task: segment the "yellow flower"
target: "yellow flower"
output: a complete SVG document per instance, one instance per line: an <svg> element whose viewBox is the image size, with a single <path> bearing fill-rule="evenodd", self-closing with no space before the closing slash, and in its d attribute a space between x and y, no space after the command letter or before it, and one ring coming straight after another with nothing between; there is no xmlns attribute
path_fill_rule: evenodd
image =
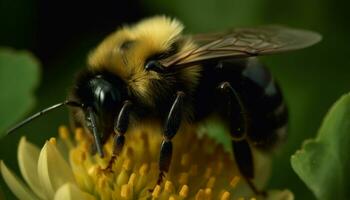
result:
<svg viewBox="0 0 350 200"><path fill-rule="evenodd" d="M1 173L6 183L19 200L68 200L72 199L101 200L128 200L135 199L180 200L188 199L203 200L217 199L221 200L238 199L258 199L263 198L254 196L250 189L240 176L231 154L225 151L222 146L205 136L199 137L189 128L179 133L174 139L174 153L170 169L163 184L156 186L151 194L150 190L155 186L158 174L158 167L157 163L161 138L160 130L145 127L128 131L124 151L117 159L113 166L112 172L106 172L102 170L108 164L112 150L112 142L108 141L104 148L106 155L102 160L99 156L90 154L90 140L81 129L76 129L73 140L66 127L62 126L59 130L59 139L52 138L40 149L22 137L18 147L18 160L21 173L25 183L6 167L5 163L1 161ZM262 155L256 154L262 162L257 167L257 178L256 183L260 186L264 185L268 176L265 169L269 167L268 159L264 160ZM293 199L292 192L286 191L270 191L267 199Z"/></svg>

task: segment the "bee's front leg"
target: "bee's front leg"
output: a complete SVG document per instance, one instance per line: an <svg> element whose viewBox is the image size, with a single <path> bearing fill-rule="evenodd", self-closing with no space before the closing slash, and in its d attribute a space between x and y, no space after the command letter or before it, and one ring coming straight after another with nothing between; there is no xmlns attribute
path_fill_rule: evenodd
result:
<svg viewBox="0 0 350 200"><path fill-rule="evenodd" d="M161 147L159 161L159 169L160 171L157 182L157 186L161 184L165 175L169 170L169 168L171 163L172 153L173 148L171 139L175 136L180 126L183 112L182 110L184 102L185 94L185 93L181 91L177 91L176 97L172 105L166 120L165 123L164 131L163 136L163 140L161 144Z"/></svg>
<svg viewBox="0 0 350 200"><path fill-rule="evenodd" d="M87 114L86 121L87 127L89 128L93 135L94 141L93 151L97 151L101 158L105 157L104 156L103 148L103 144L102 144L100 135L98 131L96 119L96 115L92 107L89 107L85 109Z"/></svg>
<svg viewBox="0 0 350 200"><path fill-rule="evenodd" d="M113 139L113 150L111 158L107 166L104 170L105 171L112 171L113 164L122 151L123 147L125 143L125 136L124 136L127 130L129 123L129 116L132 104L129 100L125 100L123 105L114 123L114 130L116 134L115 135Z"/></svg>

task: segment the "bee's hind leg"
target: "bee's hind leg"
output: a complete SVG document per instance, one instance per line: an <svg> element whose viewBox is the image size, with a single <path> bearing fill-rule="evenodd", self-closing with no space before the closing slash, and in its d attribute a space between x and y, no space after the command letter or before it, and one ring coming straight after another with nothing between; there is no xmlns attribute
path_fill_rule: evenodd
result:
<svg viewBox="0 0 350 200"><path fill-rule="evenodd" d="M113 150L112 155L107 166L103 171L110 172L112 171L112 168L115 161L122 151L123 147L125 143L125 136L124 136L127 130L129 123L129 116L131 108L132 103L128 100L126 100L123 105L114 123L114 130L116 134L114 135L113 142Z"/></svg>
<svg viewBox="0 0 350 200"><path fill-rule="evenodd" d="M258 189L252 181L255 177L254 172L254 167L253 156L251 148L247 140L246 136L248 125L248 117L245 108L241 99L239 95L229 82L224 82L219 85L218 89L223 93L226 98L228 108L227 109L226 117L228 121L230 132L232 138L232 142L233 154L234 154L236 163L241 174L243 176L247 183L255 194L258 195L266 196L266 192Z"/></svg>
<svg viewBox="0 0 350 200"><path fill-rule="evenodd" d="M166 120L164 129L163 140L161 144L161 147L159 161L159 171L160 169L159 175L157 181L157 185L160 185L163 181L163 179L165 175L169 170L170 164L171 164L172 152L173 148L171 139L175 136L179 128L181 123L183 103L184 101L185 93L181 91L177 92L176 97L172 105Z"/></svg>
<svg viewBox="0 0 350 200"><path fill-rule="evenodd" d="M254 183L253 181L254 177L254 170L253 155L251 149L247 140L243 140L239 141L232 140L232 145L233 151L237 165L242 175L253 192L257 195L266 196L266 191L258 189Z"/></svg>

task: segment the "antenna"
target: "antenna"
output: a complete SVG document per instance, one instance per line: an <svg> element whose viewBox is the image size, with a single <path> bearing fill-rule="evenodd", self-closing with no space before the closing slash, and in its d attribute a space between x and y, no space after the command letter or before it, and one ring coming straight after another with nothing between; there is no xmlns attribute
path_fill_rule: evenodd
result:
<svg viewBox="0 0 350 200"><path fill-rule="evenodd" d="M77 107L83 108L84 106L84 105L78 102L69 100L66 100L66 101L58 103L42 110L38 112L27 118L21 122L17 124L6 132L6 136L7 135L11 133L20 128L26 124L39 117L42 115L46 114L48 112L56 109L66 105L68 106Z"/></svg>

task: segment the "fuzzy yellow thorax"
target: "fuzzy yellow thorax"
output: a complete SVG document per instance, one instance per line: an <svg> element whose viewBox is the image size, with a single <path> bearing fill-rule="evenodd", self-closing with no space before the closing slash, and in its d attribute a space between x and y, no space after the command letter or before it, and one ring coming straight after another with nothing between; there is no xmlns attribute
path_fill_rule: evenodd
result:
<svg viewBox="0 0 350 200"><path fill-rule="evenodd" d="M93 50L88 59L88 64L91 70L97 71L106 70L111 72L122 79L128 85L128 89L150 105L154 104L154 100L157 91L150 89L153 81L159 81L160 85L166 85L161 83L166 80L168 85L173 81L182 81L178 80L167 81L163 74L152 71L146 71L144 66L149 59L156 55L169 51L174 43L183 36L181 34L184 27L178 20L169 18L164 16L156 16L142 21L132 26L125 26L119 29L107 37ZM175 73L180 73L183 80L186 80L189 88L194 88L197 84L200 71L200 66L194 66L179 70ZM190 49L192 49L195 45L190 38L182 39L177 48L177 53L185 52ZM165 90L168 88L162 88Z"/></svg>

